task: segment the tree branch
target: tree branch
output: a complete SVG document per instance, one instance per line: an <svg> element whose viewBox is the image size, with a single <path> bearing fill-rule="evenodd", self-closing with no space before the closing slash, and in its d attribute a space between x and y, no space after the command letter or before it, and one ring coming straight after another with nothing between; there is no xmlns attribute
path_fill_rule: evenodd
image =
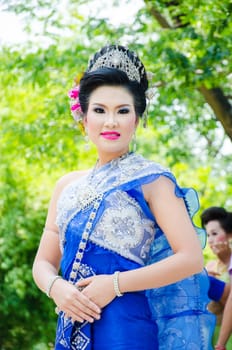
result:
<svg viewBox="0 0 232 350"><path fill-rule="evenodd" d="M152 16L155 18L162 28L169 29L173 29L173 28L168 22L165 18L166 17L162 16L160 12L151 4L149 0L144 0Z"/></svg>
<svg viewBox="0 0 232 350"><path fill-rule="evenodd" d="M229 99L223 93L222 88L217 88L207 89L204 85L197 89L199 90L204 97L206 101L210 106L214 112L217 118L221 123L226 133L232 141L232 106L229 101ZM144 0L150 11L151 15L155 18L162 28L169 29L177 29L178 25L174 27L170 25L167 21L149 0ZM174 0L167 2L167 7L174 6L178 6L179 2ZM177 18L179 22L179 27L187 25L180 22L180 16Z"/></svg>
<svg viewBox="0 0 232 350"><path fill-rule="evenodd" d="M229 101L223 93L223 92L220 88L216 88L208 89L204 86L200 86L199 89L206 101L211 107L217 117L217 118L221 123L223 126L226 133L232 141L232 107Z"/></svg>
<svg viewBox="0 0 232 350"><path fill-rule="evenodd" d="M149 0L144 0L152 16L155 18L162 28L169 29L174 29L182 27L185 27L189 25L189 23L184 23L182 18L181 14L173 16L172 17L175 24L173 25L170 24L161 13L157 10L153 4L152 3L151 5ZM170 13L172 7L177 7L179 6L179 2L177 1L170 1L166 3L166 7L170 8Z"/></svg>

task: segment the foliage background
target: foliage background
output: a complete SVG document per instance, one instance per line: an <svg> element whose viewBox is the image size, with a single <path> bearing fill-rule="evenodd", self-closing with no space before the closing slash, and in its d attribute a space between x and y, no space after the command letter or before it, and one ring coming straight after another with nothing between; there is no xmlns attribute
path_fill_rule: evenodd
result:
<svg viewBox="0 0 232 350"><path fill-rule="evenodd" d="M127 9L128 1L110 3L110 12L103 11L109 4L96 1L64 1L65 7L58 1L11 1L0 1L2 8L17 14L23 22L28 34L28 40L21 44L2 45L0 52L0 108L1 112L0 149L1 156L0 169L0 311L2 316L0 322L0 350L20 349L46 350L52 348L55 330L54 304L37 289L32 279L31 268L45 220L47 207L54 185L58 178L67 172L92 166L97 158L94 148L86 152L83 137L71 118L66 93L69 89L76 74L84 71L90 55L107 42L122 42L138 52L147 69L155 73L154 83L157 87L155 97L149 109L149 128L138 130L138 150L146 156L171 168L182 186L194 187L198 192L202 210L210 205L220 205L232 210L232 182L231 141L223 126L199 92L199 87L203 82L208 88L222 86L226 95L231 99L231 40L231 24L227 11L230 1L207 1L193 1L190 9L188 1L177 1L175 7L170 7L170 1L139 1L133 3L134 9L124 22L115 23L108 13L122 13L122 5ZM151 4L171 23L180 17L192 25L179 27L175 30L161 28L151 13ZM204 252L206 260L213 258L207 247ZM199 212L195 218L195 223L200 225Z"/></svg>

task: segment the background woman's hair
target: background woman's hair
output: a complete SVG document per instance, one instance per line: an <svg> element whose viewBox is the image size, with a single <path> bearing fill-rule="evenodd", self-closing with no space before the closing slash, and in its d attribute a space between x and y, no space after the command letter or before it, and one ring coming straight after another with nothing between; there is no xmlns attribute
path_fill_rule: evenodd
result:
<svg viewBox="0 0 232 350"><path fill-rule="evenodd" d="M121 46L117 46L119 49L125 51L127 55L134 63L136 67L139 71L140 77L140 82L133 80L133 81L129 79L126 73L118 68L108 67L102 67L97 69L93 71L89 71L96 61L100 56L106 53L106 50L109 50L109 46L107 46L98 51L90 61L89 66L86 72L80 82L80 90L79 99L82 111L85 115L88 109L89 99L92 92L97 88L104 85L111 86L120 86L126 88L128 92L132 94L134 102L135 111L137 116L142 116L146 108L146 97L145 93L148 87L148 82L146 72L144 67L142 63L136 55L131 51ZM110 48L116 47L115 45L111 45Z"/></svg>
<svg viewBox="0 0 232 350"><path fill-rule="evenodd" d="M211 221L218 221L225 232L229 234L230 233L232 233L232 212L228 212L227 210L222 207L218 207L214 206L212 207L210 207L203 211L201 215L201 222L203 227L205 227L206 224Z"/></svg>

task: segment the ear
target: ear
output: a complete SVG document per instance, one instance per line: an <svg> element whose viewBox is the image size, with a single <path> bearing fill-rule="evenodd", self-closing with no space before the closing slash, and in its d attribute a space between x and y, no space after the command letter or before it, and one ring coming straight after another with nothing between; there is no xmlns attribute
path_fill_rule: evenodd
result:
<svg viewBox="0 0 232 350"><path fill-rule="evenodd" d="M135 125L135 130L138 126L139 122L140 119L139 116L136 116Z"/></svg>
<svg viewBox="0 0 232 350"><path fill-rule="evenodd" d="M87 117L85 114L83 117L83 125L86 129L87 125Z"/></svg>

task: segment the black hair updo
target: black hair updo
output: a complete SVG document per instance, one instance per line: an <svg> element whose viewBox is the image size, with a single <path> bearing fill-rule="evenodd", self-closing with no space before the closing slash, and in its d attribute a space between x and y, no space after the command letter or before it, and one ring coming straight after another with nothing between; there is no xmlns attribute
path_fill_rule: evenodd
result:
<svg viewBox="0 0 232 350"><path fill-rule="evenodd" d="M232 233L232 212L228 212L227 210L222 207L213 206L206 209L205 209L201 215L201 219L202 227L204 227L211 221L218 221L223 230L228 234Z"/></svg>
<svg viewBox="0 0 232 350"><path fill-rule="evenodd" d="M99 87L104 86L118 86L123 87L128 90L131 94L133 98L135 111L137 116L142 116L146 108L146 97L145 93L148 88L148 82L146 72L144 66L135 53L122 46L112 45L103 47L99 52L97 52L94 56L90 62L87 70L82 78L80 82L80 90L79 99L82 111L85 115L87 113L89 102L90 97L93 91ZM100 67L95 70L91 70L98 58L105 54L106 54L107 50L113 50L118 49L124 53L133 63L136 68L136 71L139 72L140 81L136 80L137 79L132 80L128 77L127 73L119 68L114 67L113 64L109 67L105 66Z"/></svg>

